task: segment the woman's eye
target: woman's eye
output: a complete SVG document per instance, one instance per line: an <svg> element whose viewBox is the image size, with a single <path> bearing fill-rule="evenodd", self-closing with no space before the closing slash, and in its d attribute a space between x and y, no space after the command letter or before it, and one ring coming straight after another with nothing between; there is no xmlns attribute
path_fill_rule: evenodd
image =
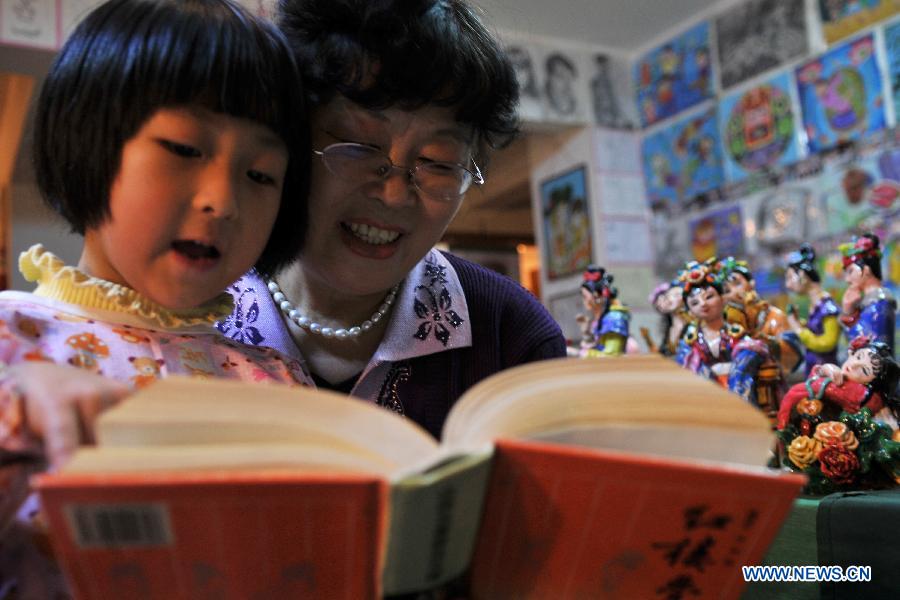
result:
<svg viewBox="0 0 900 600"><path fill-rule="evenodd" d="M444 162L431 161L427 159L420 158L419 161L421 165L427 167L428 170L433 173L446 175L454 173L457 169L456 165Z"/></svg>
<svg viewBox="0 0 900 600"><path fill-rule="evenodd" d="M334 139L337 143L352 144L369 147L378 150L382 150L380 145L363 141L354 139L350 139L346 137L327 131L325 131L326 134Z"/></svg>
<svg viewBox="0 0 900 600"><path fill-rule="evenodd" d="M272 186L276 185L276 181L274 177L260 171L251 170L247 172L248 178L252 181L258 184L263 185L268 185Z"/></svg>
<svg viewBox="0 0 900 600"><path fill-rule="evenodd" d="M195 158L201 156L201 152L197 149L191 146L169 140L164 139L159 141L162 146L170 152L178 156L189 158Z"/></svg>

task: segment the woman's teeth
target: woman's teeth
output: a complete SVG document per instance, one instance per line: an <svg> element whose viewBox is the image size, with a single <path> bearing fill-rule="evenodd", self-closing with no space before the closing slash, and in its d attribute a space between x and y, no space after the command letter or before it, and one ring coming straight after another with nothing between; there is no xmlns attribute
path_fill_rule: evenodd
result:
<svg viewBox="0 0 900 600"><path fill-rule="evenodd" d="M399 232L386 230L365 224L351 223L347 226L354 236L367 243L375 245L381 245L390 243L394 241L400 236Z"/></svg>

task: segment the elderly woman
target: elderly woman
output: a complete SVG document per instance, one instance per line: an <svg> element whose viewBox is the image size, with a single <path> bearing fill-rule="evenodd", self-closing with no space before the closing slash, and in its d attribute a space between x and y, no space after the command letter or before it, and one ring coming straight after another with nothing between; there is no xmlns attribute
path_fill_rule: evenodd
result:
<svg viewBox="0 0 900 600"><path fill-rule="evenodd" d="M294 47L312 103L312 172L306 245L294 263L276 273L250 273L231 288L236 306L233 316L219 324L221 331L234 339L271 347L305 361L318 385L352 394L408 416L437 436L450 407L467 388L497 371L529 361L565 355L565 341L557 324L534 298L516 283L454 256L433 249L471 189L482 184L487 150L506 143L516 131L517 82L510 62L469 5L460 0L389 1L374 3L364 0L284 0L277 21Z"/></svg>

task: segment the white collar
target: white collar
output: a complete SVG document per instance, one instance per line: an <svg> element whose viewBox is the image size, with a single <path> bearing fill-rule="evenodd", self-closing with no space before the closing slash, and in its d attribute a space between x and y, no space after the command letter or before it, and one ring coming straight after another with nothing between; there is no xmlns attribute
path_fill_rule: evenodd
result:
<svg viewBox="0 0 900 600"><path fill-rule="evenodd" d="M469 347L472 343L471 327L466 299L456 271L441 253L432 249L411 271L399 290L385 335L367 367L366 372L377 363L398 361L464 347Z"/></svg>

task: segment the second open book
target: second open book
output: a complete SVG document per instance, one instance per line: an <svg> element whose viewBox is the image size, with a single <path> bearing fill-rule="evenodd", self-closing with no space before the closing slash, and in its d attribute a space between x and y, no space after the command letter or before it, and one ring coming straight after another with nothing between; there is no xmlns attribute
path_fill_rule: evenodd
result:
<svg viewBox="0 0 900 600"><path fill-rule="evenodd" d="M742 587L740 566L760 560L802 484L802 478L763 469L773 442L767 418L739 398L660 357L648 356L597 360L560 359L518 367L493 376L468 391L450 411L440 444L411 422L371 404L324 391L195 379L168 379L138 393L99 419L97 448L82 449L62 472L41 478L40 485L55 544L75 589L84 597L120 597L138 589L147 598L196 597L222 591L229 597L368 597L430 588L471 569L469 581L473 598L670 597L679 590L691 596L735 597Z"/></svg>

